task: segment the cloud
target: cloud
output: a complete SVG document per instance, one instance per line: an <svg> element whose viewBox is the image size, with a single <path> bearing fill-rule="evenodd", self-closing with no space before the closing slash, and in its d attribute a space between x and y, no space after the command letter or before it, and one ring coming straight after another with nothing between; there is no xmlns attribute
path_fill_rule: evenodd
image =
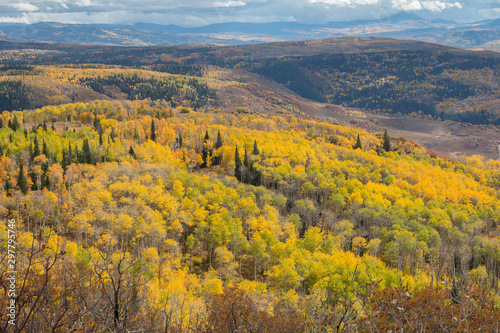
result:
<svg viewBox="0 0 500 333"><path fill-rule="evenodd" d="M498 0L181 0L35 0L0 0L0 22L21 22L56 21L64 23L122 23L142 21L163 24L177 24L183 26L197 26L222 22L252 22L295 21L310 23L324 23L332 21L344 21L356 19L379 19L396 13L401 10L414 11L420 16L427 18L442 18L456 20L477 20L498 17Z"/></svg>
<svg viewBox="0 0 500 333"><path fill-rule="evenodd" d="M455 7L460 9L464 7L458 2L452 3L447 3L439 1L424 1L422 2L421 3L423 8L424 8L433 12L439 12L447 8L451 8Z"/></svg>
<svg viewBox="0 0 500 333"><path fill-rule="evenodd" d="M30 3L16 3L11 5L12 7L21 12L34 12L39 10L40 8L37 6Z"/></svg>
<svg viewBox="0 0 500 333"><path fill-rule="evenodd" d="M411 11L418 10L422 9L422 6L419 0L393 0L392 3L393 8L397 9L398 10Z"/></svg>
<svg viewBox="0 0 500 333"><path fill-rule="evenodd" d="M309 0L310 3L319 3L327 5L339 6L341 7L346 6L355 7L359 5L375 5L379 3L381 1L377 0Z"/></svg>

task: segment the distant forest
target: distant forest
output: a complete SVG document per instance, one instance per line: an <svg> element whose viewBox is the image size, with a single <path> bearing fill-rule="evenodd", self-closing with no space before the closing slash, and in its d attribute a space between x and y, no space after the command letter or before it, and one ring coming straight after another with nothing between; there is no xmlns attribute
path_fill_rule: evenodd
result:
<svg viewBox="0 0 500 333"><path fill-rule="evenodd" d="M483 53L476 54L453 51L400 51L396 52L376 52L356 54L330 54L301 57L290 57L254 60L244 67L261 75L266 76L296 92L303 97L322 102L372 110L378 113L407 115L414 113L433 116L433 118L450 119L475 123L487 123L500 124L500 115L484 108L474 112L462 112L458 114L450 114L439 110L436 104L452 100L462 100L475 96L487 96L498 93L499 58Z"/></svg>
<svg viewBox="0 0 500 333"><path fill-rule="evenodd" d="M358 46L357 51L342 52L336 49L328 50L329 40L324 41L324 50L319 42L302 42L276 43L238 47L197 46L141 47L125 47L69 45L19 44L0 42L0 62L12 67L18 64L39 65L69 64L83 67L117 65L132 69L140 69L199 77L203 76L205 66L215 66L252 71L284 85L303 97L322 102L365 109L378 114L420 116L482 124L500 125L500 57L497 53L431 48L419 44L411 45L398 45L404 41L392 40L380 40L375 38L365 42L365 48ZM9 83L0 94L0 108L10 110L23 108L23 84ZM6 96L16 96L10 105L6 100ZM350 39L345 39L342 45L348 45ZM370 42L384 43L371 46ZM38 47L44 51L36 51Z"/></svg>

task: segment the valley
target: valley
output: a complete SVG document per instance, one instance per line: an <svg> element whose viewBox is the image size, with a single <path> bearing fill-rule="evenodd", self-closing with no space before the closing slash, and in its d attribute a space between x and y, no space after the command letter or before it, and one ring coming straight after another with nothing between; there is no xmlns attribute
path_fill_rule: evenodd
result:
<svg viewBox="0 0 500 333"><path fill-rule="evenodd" d="M420 331L435 332L491 332L500 324L500 174L499 83L500 57L495 52L467 51L436 44L386 38L359 37L237 46L190 45L180 46L123 47L1 41L0 47L0 214L5 223L0 223L0 332L128 332L215 333L230 332L295 333ZM18 322L14 326L4 313L12 314Z"/></svg>

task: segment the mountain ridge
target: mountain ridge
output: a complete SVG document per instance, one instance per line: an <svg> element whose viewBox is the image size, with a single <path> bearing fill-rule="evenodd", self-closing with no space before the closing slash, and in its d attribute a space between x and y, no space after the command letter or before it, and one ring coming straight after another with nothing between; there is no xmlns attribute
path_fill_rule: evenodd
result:
<svg viewBox="0 0 500 333"><path fill-rule="evenodd" d="M499 50L496 46L500 38L499 19L463 24L445 20L431 20L425 19L412 12L400 12L393 15L379 19L340 21L315 24L292 21L280 21L264 23L227 22L195 27L184 27L172 24L166 25L142 22L119 24L73 24L53 22L41 22L29 24L0 23L0 36L17 40L41 41L55 43L137 46L150 46L180 44L196 44L237 45L309 39L320 39L337 37L374 36L430 41L457 47ZM479 37L470 32L479 30L489 32Z"/></svg>

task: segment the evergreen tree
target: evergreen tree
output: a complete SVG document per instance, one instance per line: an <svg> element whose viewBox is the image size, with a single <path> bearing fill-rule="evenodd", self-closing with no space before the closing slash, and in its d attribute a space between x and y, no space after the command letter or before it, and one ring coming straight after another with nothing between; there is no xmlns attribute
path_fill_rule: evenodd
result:
<svg viewBox="0 0 500 333"><path fill-rule="evenodd" d="M201 166L203 168L207 167L207 162L210 155L211 157L211 151L208 146L209 135L208 134L208 129L205 134L204 140L203 144L202 155L203 162Z"/></svg>
<svg viewBox="0 0 500 333"><path fill-rule="evenodd" d="M12 122L10 118L8 121L8 126L11 130L12 128Z"/></svg>
<svg viewBox="0 0 500 333"><path fill-rule="evenodd" d="M223 144L220 132L220 130L218 130L217 138L215 143L214 148L217 149L221 148Z"/></svg>
<svg viewBox="0 0 500 333"><path fill-rule="evenodd" d="M43 130L46 132L47 132L47 125L45 119L42 125Z"/></svg>
<svg viewBox="0 0 500 333"><path fill-rule="evenodd" d="M99 146L102 146L103 142L102 133L102 131L99 131Z"/></svg>
<svg viewBox="0 0 500 333"><path fill-rule="evenodd" d="M214 146L214 150L216 150L222 147L223 144L220 132L220 130L218 130L217 138L215 143ZM222 155L219 151L219 155L215 155L213 158L213 164L216 165L220 165L222 161Z"/></svg>
<svg viewBox="0 0 500 333"><path fill-rule="evenodd" d="M37 136L35 136L34 141L33 152L33 156L36 157L40 155L41 154L40 149L38 142Z"/></svg>
<svg viewBox="0 0 500 333"><path fill-rule="evenodd" d="M0 128L3 128L4 126L4 124L3 119L0 119Z"/></svg>
<svg viewBox="0 0 500 333"><path fill-rule="evenodd" d="M155 127L154 118L151 123L151 132L150 139L155 142L156 142L156 136Z"/></svg>
<svg viewBox="0 0 500 333"><path fill-rule="evenodd" d="M239 155L238 148L236 145L235 154L235 165L234 174L237 180L239 181L243 180L242 179L241 167L242 163Z"/></svg>
<svg viewBox="0 0 500 333"><path fill-rule="evenodd" d="M29 163L32 164L34 160L35 155L34 157L33 145L32 141L30 141L29 152Z"/></svg>
<svg viewBox="0 0 500 333"><path fill-rule="evenodd" d="M74 160L71 144L69 144L68 151L68 165L73 163L74 161Z"/></svg>
<svg viewBox="0 0 500 333"><path fill-rule="evenodd" d="M42 154L44 155L48 158L49 158L49 154L47 145L46 145L45 141L43 141L43 145Z"/></svg>
<svg viewBox="0 0 500 333"><path fill-rule="evenodd" d="M54 125L54 121L52 121L51 127L52 131L56 132L55 126Z"/></svg>
<svg viewBox="0 0 500 333"><path fill-rule="evenodd" d="M383 149L388 152L391 151L391 145L390 138L387 132L387 130L385 130L383 137Z"/></svg>
<svg viewBox="0 0 500 333"><path fill-rule="evenodd" d="M12 133L10 133L9 138L9 142L12 143L13 143L13 138Z"/></svg>
<svg viewBox="0 0 500 333"><path fill-rule="evenodd" d="M101 125L100 120L97 116L97 114L98 113L94 112L94 120L93 124L94 128L97 132L102 131L102 129Z"/></svg>
<svg viewBox="0 0 500 333"><path fill-rule="evenodd" d="M83 143L82 150L82 163L93 164L93 161L91 152L90 147L88 141L88 139L85 139Z"/></svg>
<svg viewBox="0 0 500 333"><path fill-rule="evenodd" d="M25 127L24 131L24 135L26 139L28 136L28 131Z"/></svg>
<svg viewBox="0 0 500 333"><path fill-rule="evenodd" d="M353 148L354 150L359 148L361 150L363 149L361 140L359 135L358 133L356 142Z"/></svg>
<svg viewBox="0 0 500 333"><path fill-rule="evenodd" d="M78 146L76 144L75 146L75 163L84 163L82 159L82 153L78 150Z"/></svg>
<svg viewBox="0 0 500 333"><path fill-rule="evenodd" d="M63 149L62 152L62 157L61 166L65 173L66 169L67 171L67 166L69 165L68 160L68 155L65 149Z"/></svg>
<svg viewBox="0 0 500 333"><path fill-rule="evenodd" d="M257 142L255 139L254 144L254 145L252 153L254 155L258 155L260 154L259 150L257 146Z"/></svg>
<svg viewBox="0 0 500 333"><path fill-rule="evenodd" d="M13 131L17 131L17 130L20 126L19 122L18 121L17 116L14 116L14 118L12 122L12 129Z"/></svg>
<svg viewBox="0 0 500 333"><path fill-rule="evenodd" d="M20 163L19 173L17 179L17 185L23 194L27 194L28 190L28 185L26 177L24 173L24 165L21 160Z"/></svg>
<svg viewBox="0 0 500 333"><path fill-rule="evenodd" d="M137 157L134 150L132 146L130 146L129 153L133 158L137 160Z"/></svg>
<svg viewBox="0 0 500 333"><path fill-rule="evenodd" d="M243 164L246 168L248 171L250 168L250 163L248 158L247 149L245 146L245 150Z"/></svg>
<svg viewBox="0 0 500 333"><path fill-rule="evenodd" d="M13 188L12 183L10 181L10 175L7 174L6 178L5 176L5 191L8 197L11 196L11 191Z"/></svg>

